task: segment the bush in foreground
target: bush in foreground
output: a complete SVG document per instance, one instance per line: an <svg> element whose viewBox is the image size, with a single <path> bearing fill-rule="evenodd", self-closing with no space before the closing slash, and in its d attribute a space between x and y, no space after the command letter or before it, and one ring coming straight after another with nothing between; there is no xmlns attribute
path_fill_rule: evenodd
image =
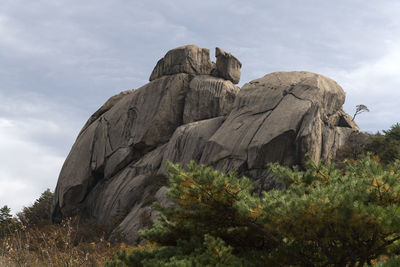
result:
<svg viewBox="0 0 400 267"><path fill-rule="evenodd" d="M167 194L178 204L179 208L155 205L160 214L159 220L149 229L142 232L142 237L148 241L146 245L119 251L107 266L302 266L361 266L375 262L383 255L387 258L400 253L400 215L398 207L400 200L400 162L396 162L385 167L374 158L366 157L357 162L348 162L343 171L338 169L332 164L317 164L309 159L306 171L291 169L274 164L269 164L270 170L288 186L287 190L272 190L264 193L261 198L252 194L252 182L246 178L237 178L235 174L226 175L207 167L190 163L187 172L179 166L170 164L169 171L170 188Z"/></svg>

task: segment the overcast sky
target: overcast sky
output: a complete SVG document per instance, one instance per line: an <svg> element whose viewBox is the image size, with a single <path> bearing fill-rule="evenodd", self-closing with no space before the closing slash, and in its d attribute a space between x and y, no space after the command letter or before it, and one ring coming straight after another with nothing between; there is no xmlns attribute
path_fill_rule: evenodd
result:
<svg viewBox="0 0 400 267"><path fill-rule="evenodd" d="M219 46L239 58L243 65L240 85L275 71L305 70L322 74L336 80L346 91L345 111L353 115L356 104L366 104L372 112L359 115L356 120L362 131L375 132L389 127L400 120L400 1L346 0L267 0L253 1L231 0L167 0L144 1L130 0L34 0L0 0L0 206L8 204L14 213L31 204L47 188L54 189L60 169L80 129L88 118L111 96L124 90L137 88L145 84L156 62L170 49L187 44L196 44L210 49L213 61L215 47Z"/></svg>

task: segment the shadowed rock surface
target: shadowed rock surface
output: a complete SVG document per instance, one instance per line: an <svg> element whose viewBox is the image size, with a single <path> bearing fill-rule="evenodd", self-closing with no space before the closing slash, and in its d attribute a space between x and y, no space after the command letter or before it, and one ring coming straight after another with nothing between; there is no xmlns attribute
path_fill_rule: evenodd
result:
<svg viewBox="0 0 400 267"><path fill-rule="evenodd" d="M84 213L101 224L115 227L114 236L120 236L130 243L139 242L138 230L148 226L157 217L150 204L155 201L171 205L165 194L167 188L166 161L178 162L184 165L192 160L209 165L224 172L234 171L254 179L257 192L283 186L279 181L270 176L266 166L268 162L279 162L288 166L304 164L305 153L309 153L316 160L331 158L353 132L358 132L358 127L342 109L345 98L344 90L333 80L318 74L306 72L276 72L250 82L239 88L232 83L240 79L240 61L221 49L217 57L217 70L209 58L208 50L192 45L172 49L157 64L150 78L151 82L136 90L130 90L112 97L96 112L91 116L81 131L66 160L60 174L55 192L55 200L53 210L53 221L78 213ZM236 78L221 73L222 68ZM234 69L229 60L236 60ZM221 54L228 59L220 62Z"/></svg>

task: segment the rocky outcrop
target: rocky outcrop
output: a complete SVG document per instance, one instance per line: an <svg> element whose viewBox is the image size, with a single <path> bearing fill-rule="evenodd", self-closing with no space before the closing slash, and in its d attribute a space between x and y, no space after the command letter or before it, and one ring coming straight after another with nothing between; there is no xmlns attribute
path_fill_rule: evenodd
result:
<svg viewBox="0 0 400 267"><path fill-rule="evenodd" d="M189 76L185 74L178 74L173 76L163 77L154 81L131 93L127 94L91 123L88 123L78 137L62 168L55 194L62 214L69 215L79 208L79 204L87 197L87 193L101 180L107 179L113 176L133 161L137 161L159 145L167 142L177 127L182 124L182 115L184 107L184 99L189 86Z"/></svg>
<svg viewBox="0 0 400 267"><path fill-rule="evenodd" d="M344 90L334 81L321 75L307 72L276 72L245 84L241 89L233 84L231 76L221 74L218 65L221 55L217 55L217 70L212 70L212 64L208 56L208 50L191 45L172 50L158 63L152 75L151 82L136 90L131 90L110 98L85 124L62 168L55 192L53 215L55 221L78 212L95 219L98 223L115 227L114 236L121 236L129 242L134 243L139 241L138 230L149 225L156 215L151 206L154 201L171 204L164 194L167 188L166 163L170 161L185 164L192 160L209 165L223 172L235 171L254 180L258 192L283 185L268 173L267 163L277 161L288 166L297 165L304 166L304 153L309 153L315 160L326 159L333 156L351 134L358 131L358 127L342 109L345 98ZM234 72L234 68L229 69L230 63L225 63L227 72ZM228 53L228 58L234 58Z"/></svg>

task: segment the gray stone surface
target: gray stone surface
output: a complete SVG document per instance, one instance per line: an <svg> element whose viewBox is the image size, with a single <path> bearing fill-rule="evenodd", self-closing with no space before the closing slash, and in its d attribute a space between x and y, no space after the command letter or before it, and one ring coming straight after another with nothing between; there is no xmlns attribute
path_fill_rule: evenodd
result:
<svg viewBox="0 0 400 267"><path fill-rule="evenodd" d="M109 99L106 102L106 103L101 106L88 120L82 129L80 133L82 133L89 125L95 121L103 114L113 107L118 101L122 99L125 95L130 94L135 92L135 90L127 90L113 96Z"/></svg>
<svg viewBox="0 0 400 267"><path fill-rule="evenodd" d="M162 161L164 152L166 145L162 145L143 156L140 160L129 165L110 179L106 179L99 181L93 189L89 193L85 201L85 205L90 212L90 215L103 225L111 225L117 218L126 216L130 212L131 207L146 200L146 206L155 201L153 195L161 186L165 185L167 181L165 176L160 176L156 174Z"/></svg>
<svg viewBox="0 0 400 267"><path fill-rule="evenodd" d="M181 73L194 74L210 74L213 68L213 64L210 60L209 53L209 49L205 48L201 48L195 45L185 45L187 46L182 46L169 51L167 53L163 58L158 61L151 75L149 80L151 81L163 76Z"/></svg>
<svg viewBox="0 0 400 267"><path fill-rule="evenodd" d="M321 75L305 72L280 72L267 75L244 85L237 95L232 111L222 125L210 139L206 145L200 163L211 165L220 170L226 172L233 170L238 170L244 173L254 169L264 169L267 163L276 161L286 165L300 164L304 163L304 154L309 152L315 160L325 159L329 156L334 156L335 151L344 141L349 133L358 130L355 124L348 127L340 127L331 123L343 114L341 107L344 102L345 95L343 89L332 80Z"/></svg>
<svg viewBox="0 0 400 267"><path fill-rule="evenodd" d="M140 88L133 93L127 94L108 110L87 126L78 137L61 171L55 193L57 203L62 215L69 215L75 210L98 181L102 179L108 179L133 161L137 161L145 154L159 145L167 142L177 127L182 124L182 117L185 97L189 84L189 78L187 74L178 74L173 76L162 77Z"/></svg>
<svg viewBox="0 0 400 267"><path fill-rule="evenodd" d="M216 62L217 76L233 82L231 83L238 84L240 80L241 72L240 70L242 65L240 61L235 57L231 54L226 52L222 49L217 47L215 52L216 58Z"/></svg>
<svg viewBox="0 0 400 267"><path fill-rule="evenodd" d="M212 119L204 120L187 124L179 127L172 136L166 148L161 166L158 173L161 174L166 174L167 170L167 161L184 165L188 164L191 160L200 161L204 147L209 138L214 134L224 121L225 117L218 117Z"/></svg>
<svg viewBox="0 0 400 267"><path fill-rule="evenodd" d="M138 203L133 206L129 213L113 232L113 237L117 238L121 238L129 241L133 243L140 243L139 230L149 226L157 217L158 213L150 206L144 202ZM172 206L175 204L165 196L168 187L162 185L156 193L151 192L152 201L156 201L165 206Z"/></svg>
<svg viewBox="0 0 400 267"><path fill-rule="evenodd" d="M257 192L274 188L284 188L283 184L270 175L266 163L277 161L286 165L304 165L304 154L309 152L315 160L331 158L351 134L360 129L342 109L345 98L344 90L334 81L321 75L305 72L279 72L270 74L246 84L240 89L227 80L203 74L201 70L209 69L210 65L201 54L207 53L196 47L190 46L173 51L157 72L161 75L146 85L136 90L124 92L111 98L90 118L83 128L71 150L61 171L55 192L53 215L55 221L79 212L93 218L100 224L114 227L113 238L121 237L130 243L141 242L137 231L148 226L153 222L157 214L150 205L155 200L170 206L174 204L166 197L167 183L167 161L185 165L191 160L212 166L224 172L235 171L254 180ZM188 66L189 62L195 62L195 72L181 73ZM170 72L167 66L181 66ZM175 64L174 57L185 63Z"/></svg>
<svg viewBox="0 0 400 267"><path fill-rule="evenodd" d="M186 96L183 118L184 124L192 122L216 117L226 115L231 111L236 95L240 89L229 81L223 79L205 75L201 75L193 78L190 83L190 88Z"/></svg>

